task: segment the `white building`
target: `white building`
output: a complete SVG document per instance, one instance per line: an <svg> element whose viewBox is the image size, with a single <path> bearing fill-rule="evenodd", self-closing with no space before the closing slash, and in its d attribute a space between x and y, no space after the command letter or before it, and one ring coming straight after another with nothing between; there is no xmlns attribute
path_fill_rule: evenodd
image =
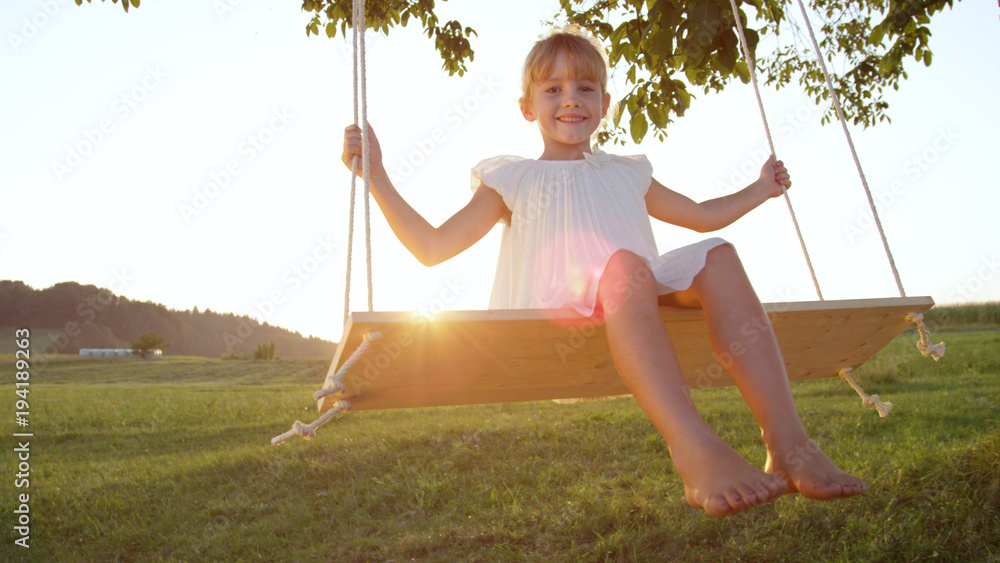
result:
<svg viewBox="0 0 1000 563"><path fill-rule="evenodd" d="M79 354L82 357L139 357L139 353L135 353L130 349L97 349L81 348ZM162 357L162 350L156 349L148 351L147 358L158 358Z"/></svg>

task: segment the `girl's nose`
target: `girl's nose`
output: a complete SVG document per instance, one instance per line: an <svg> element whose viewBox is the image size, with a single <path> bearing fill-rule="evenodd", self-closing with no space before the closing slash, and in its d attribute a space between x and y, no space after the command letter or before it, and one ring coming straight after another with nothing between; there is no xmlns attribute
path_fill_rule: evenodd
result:
<svg viewBox="0 0 1000 563"><path fill-rule="evenodd" d="M580 104L575 93L570 92L566 94L564 98L562 103L563 107L579 107Z"/></svg>

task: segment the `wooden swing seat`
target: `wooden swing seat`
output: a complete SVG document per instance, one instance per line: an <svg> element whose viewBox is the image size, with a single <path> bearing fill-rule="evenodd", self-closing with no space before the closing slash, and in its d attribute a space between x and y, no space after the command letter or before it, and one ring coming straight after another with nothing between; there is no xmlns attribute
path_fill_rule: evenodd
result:
<svg viewBox="0 0 1000 563"><path fill-rule="evenodd" d="M347 399L352 410L387 409L615 396L629 393L611 360L602 324L586 319L572 310L505 310L449 311L430 317L410 312L352 312L328 373L335 374L368 333L376 330L382 334L341 380L344 390L318 399L319 411L331 410L338 400ZM779 342L791 381L836 376L842 368L857 368L908 328L907 313L922 313L934 305L930 297L895 298L764 304L765 310ZM732 343L717 357L709 341L702 310L662 306L659 312L678 354L686 383L693 389L734 385L724 367L760 336L759 322L749 320L740 330L745 339Z"/></svg>

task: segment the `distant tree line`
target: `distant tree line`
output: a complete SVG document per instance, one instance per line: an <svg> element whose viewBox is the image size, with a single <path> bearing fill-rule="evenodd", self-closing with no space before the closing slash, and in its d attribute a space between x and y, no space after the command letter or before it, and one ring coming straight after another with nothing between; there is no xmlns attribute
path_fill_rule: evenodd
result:
<svg viewBox="0 0 1000 563"><path fill-rule="evenodd" d="M176 311L157 303L133 301L115 294L108 289L71 282L60 283L46 289L37 290L20 281L2 280L0 284L0 326L22 326L37 329L57 329L59 336L50 343L34 343L50 348L45 353L78 353L80 348L127 348L143 334L155 334L165 342L171 355L218 357L228 354L251 357L261 344L267 343L283 357L331 357L337 344L319 338L303 336L299 333L257 321L251 317L196 310Z"/></svg>

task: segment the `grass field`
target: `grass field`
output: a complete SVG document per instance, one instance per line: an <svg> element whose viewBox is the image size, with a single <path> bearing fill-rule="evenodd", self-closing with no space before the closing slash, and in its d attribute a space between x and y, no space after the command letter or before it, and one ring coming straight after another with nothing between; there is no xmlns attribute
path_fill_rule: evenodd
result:
<svg viewBox="0 0 1000 563"><path fill-rule="evenodd" d="M856 499L823 503L788 495L760 508L719 521L687 506L663 442L632 399L559 405L550 402L350 413L324 427L313 442L297 440L276 448L267 442L297 418L309 421L316 415L311 397L327 370L327 360L231 361L183 359L164 361L60 361L33 375L30 388L30 489L15 489L16 444L9 430L3 438L3 538L0 561L764 561L1000 561L1000 332L947 333L948 355L937 364L914 351L915 335L905 334L856 374L867 390L897 404L888 419L862 408L856 394L843 381L828 379L793 384L798 408L814 439L842 466L869 481L869 493ZM724 438L751 461L763 464L764 449L751 416L734 388L696 392L699 409ZM30 492L30 551L13 545L17 493ZM0 355L7 420L14 417L13 354Z"/></svg>

